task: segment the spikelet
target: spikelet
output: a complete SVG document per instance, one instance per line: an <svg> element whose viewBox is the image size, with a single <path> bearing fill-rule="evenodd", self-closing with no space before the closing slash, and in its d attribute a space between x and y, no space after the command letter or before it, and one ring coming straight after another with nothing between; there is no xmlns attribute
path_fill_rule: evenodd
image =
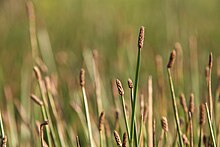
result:
<svg viewBox="0 0 220 147"><path fill-rule="evenodd" d="M82 68L81 67L80 74L80 84L83 88L85 84L85 70Z"/></svg>
<svg viewBox="0 0 220 147"><path fill-rule="evenodd" d="M185 113L187 114L188 112L188 108L186 102L185 97L183 93L181 93L180 96L180 102L182 106Z"/></svg>
<svg viewBox="0 0 220 147"><path fill-rule="evenodd" d="M167 118L166 117L162 117L161 119L161 123L162 127L165 132L168 132L168 125Z"/></svg>
<svg viewBox="0 0 220 147"><path fill-rule="evenodd" d="M133 87L133 83L131 79L129 77L128 82L128 86L131 90Z"/></svg>
<svg viewBox="0 0 220 147"><path fill-rule="evenodd" d="M194 95L195 94L191 93L190 98L189 108L189 112L191 112L191 114L194 113Z"/></svg>
<svg viewBox="0 0 220 147"><path fill-rule="evenodd" d="M122 147L127 147L127 134L125 132L123 135L123 140Z"/></svg>
<svg viewBox="0 0 220 147"><path fill-rule="evenodd" d="M210 52L209 59L209 68L211 71L213 64L213 57L212 52Z"/></svg>
<svg viewBox="0 0 220 147"><path fill-rule="evenodd" d="M2 142L1 147L6 147L7 143L7 136L4 136L4 138L2 138Z"/></svg>
<svg viewBox="0 0 220 147"><path fill-rule="evenodd" d="M205 123L205 116L206 118L205 114L206 114L205 110L205 106L206 105L202 104L200 106L200 119L199 123L202 127Z"/></svg>
<svg viewBox="0 0 220 147"><path fill-rule="evenodd" d="M105 112L101 112L99 119L99 130L100 132L104 130L104 126L105 116Z"/></svg>
<svg viewBox="0 0 220 147"><path fill-rule="evenodd" d="M114 131L114 135L116 143L119 147L123 146L122 145L122 143L119 135L117 131Z"/></svg>
<svg viewBox="0 0 220 147"><path fill-rule="evenodd" d="M33 70L34 70L35 75L37 79L37 80L41 80L42 79L40 70L39 69L37 66L34 66Z"/></svg>
<svg viewBox="0 0 220 147"><path fill-rule="evenodd" d="M183 142L185 145L189 145L189 141L186 135L184 133L182 136Z"/></svg>
<svg viewBox="0 0 220 147"><path fill-rule="evenodd" d="M140 50L143 46L144 38L144 28L145 27L141 26L139 34L138 43L138 47Z"/></svg>
<svg viewBox="0 0 220 147"><path fill-rule="evenodd" d="M118 90L119 93L122 97L124 94L124 90L122 86L122 82L121 84L120 80L116 79L116 83Z"/></svg>
<svg viewBox="0 0 220 147"><path fill-rule="evenodd" d="M172 68L173 64L174 66L176 56L176 52L177 51L173 50L170 55L169 61L167 65L167 68Z"/></svg>
<svg viewBox="0 0 220 147"><path fill-rule="evenodd" d="M48 120L44 121L40 126L40 133L41 141L41 145L42 147L46 147L47 146L44 140L44 134L43 130L44 126L48 125Z"/></svg>
<svg viewBox="0 0 220 147"><path fill-rule="evenodd" d="M43 105L43 103L36 95L32 94L31 94L31 96L30 96L33 101L37 104L41 106Z"/></svg>

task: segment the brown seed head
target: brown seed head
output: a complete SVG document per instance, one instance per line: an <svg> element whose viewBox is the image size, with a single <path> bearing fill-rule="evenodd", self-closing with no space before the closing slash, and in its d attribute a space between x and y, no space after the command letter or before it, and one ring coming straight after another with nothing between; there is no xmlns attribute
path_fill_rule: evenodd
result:
<svg viewBox="0 0 220 147"><path fill-rule="evenodd" d="M123 135L123 140L122 147L127 147L127 134L125 132Z"/></svg>
<svg viewBox="0 0 220 147"><path fill-rule="evenodd" d="M166 117L162 117L161 119L161 123L162 127L165 132L168 132L168 125L167 118Z"/></svg>
<svg viewBox="0 0 220 147"><path fill-rule="evenodd" d="M42 79L40 70L39 69L37 66L34 66L33 70L34 70L35 75L37 79L37 80L41 80Z"/></svg>
<svg viewBox="0 0 220 147"><path fill-rule="evenodd" d="M119 135L117 131L114 131L114 135L115 139L117 145L121 147L122 145L122 143Z"/></svg>
<svg viewBox="0 0 220 147"><path fill-rule="evenodd" d="M105 117L105 113L103 112L101 112L99 119L99 130L100 132L104 130L104 125Z"/></svg>
<svg viewBox="0 0 220 147"><path fill-rule="evenodd" d="M133 83L131 79L129 77L128 82L128 86L131 90L133 87Z"/></svg>
<svg viewBox="0 0 220 147"><path fill-rule="evenodd" d="M122 86L122 82L121 84L120 80L116 79L116 83L118 90L119 93L122 97L124 94L124 90Z"/></svg>
<svg viewBox="0 0 220 147"><path fill-rule="evenodd" d="M32 94L30 95L32 96L30 96L32 100L36 103L41 106L43 105L43 103L36 95Z"/></svg>
<svg viewBox="0 0 220 147"><path fill-rule="evenodd" d="M141 26L139 34L138 43L138 47L140 50L143 46L144 38L144 28L145 27Z"/></svg>
<svg viewBox="0 0 220 147"><path fill-rule="evenodd" d="M205 114L206 116L205 106L206 105L202 104L200 106L200 122L199 123L202 127L205 123L205 116L206 118Z"/></svg>
<svg viewBox="0 0 220 147"><path fill-rule="evenodd" d="M186 135L184 133L182 136L183 142L185 145L189 145L189 141Z"/></svg>
<svg viewBox="0 0 220 147"><path fill-rule="evenodd" d="M173 50L170 55L169 61L167 65L167 68L172 68L172 67L174 64L176 56L176 52L177 51Z"/></svg>
<svg viewBox="0 0 220 147"><path fill-rule="evenodd" d="M180 96L180 102L183 108L185 113L188 113L188 110L186 102L185 97L183 93L181 93Z"/></svg>
<svg viewBox="0 0 220 147"><path fill-rule="evenodd" d="M3 138L2 139L1 147L6 147L7 143L7 136L3 136L5 137Z"/></svg>
<svg viewBox="0 0 220 147"><path fill-rule="evenodd" d="M212 52L210 52L209 59L209 68L211 71L213 64L213 57Z"/></svg>
<svg viewBox="0 0 220 147"><path fill-rule="evenodd" d="M80 74L80 84L83 88L85 84L85 70L82 68L81 67Z"/></svg>
<svg viewBox="0 0 220 147"><path fill-rule="evenodd" d="M194 109L194 94L192 92L190 95L190 102L189 106L189 110L193 115Z"/></svg>

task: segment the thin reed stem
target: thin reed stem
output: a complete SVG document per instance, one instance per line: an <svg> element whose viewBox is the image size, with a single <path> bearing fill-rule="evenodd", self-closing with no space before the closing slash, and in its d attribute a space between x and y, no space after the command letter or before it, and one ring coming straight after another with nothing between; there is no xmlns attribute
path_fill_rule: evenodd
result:
<svg viewBox="0 0 220 147"><path fill-rule="evenodd" d="M206 108L206 112L208 120L209 127L211 136L213 142L213 146L216 147L217 147L215 138L213 129L211 120L210 116L210 112L208 106L208 105L209 104L205 103Z"/></svg>
<svg viewBox="0 0 220 147"><path fill-rule="evenodd" d="M80 147L79 137L77 135L76 137L76 141L77 147Z"/></svg>
<svg viewBox="0 0 220 147"><path fill-rule="evenodd" d="M44 120L48 120L49 124L49 128L50 128L53 140L54 140L55 146L58 146L57 137L55 133L54 127L52 121L49 110L48 99L47 101L46 91L46 87L45 83L42 78L41 75L39 68L36 66L35 65L34 70L35 74L38 82L38 84L41 94L43 101L44 106L46 115L45 117L46 119Z"/></svg>
<svg viewBox="0 0 220 147"><path fill-rule="evenodd" d="M47 90L47 94L49 101L52 111L57 123L58 135L61 146L65 146L65 140L63 135L63 131L60 130L63 130L62 126L62 122L59 120L61 120L59 115L58 114L54 99L54 98L51 92L51 82L49 77L45 77L46 86Z"/></svg>
<svg viewBox="0 0 220 147"><path fill-rule="evenodd" d="M149 147L153 147L153 141L154 143L153 138L153 93L152 82L152 78L153 77L149 76L148 81L148 145Z"/></svg>
<svg viewBox="0 0 220 147"><path fill-rule="evenodd" d="M171 93L172 98L173 106L174 111L175 119L176 124L178 133L180 146L183 147L182 134L179 122L180 122L179 119L178 111L176 102L176 98L173 84L171 73L170 68L167 69L169 81Z"/></svg>
<svg viewBox="0 0 220 147"><path fill-rule="evenodd" d="M138 89L138 85L139 77L141 62L141 48L143 47L144 35L144 28L143 25L140 29L138 44L138 55L137 60L136 71L135 78L134 93L132 105L132 111L131 126L131 131L130 136L131 134L131 138L130 140L132 146L133 143L133 136L135 128L135 119L136 113L135 115L136 111L136 104ZM135 139L137 139L136 137Z"/></svg>
<svg viewBox="0 0 220 147"><path fill-rule="evenodd" d="M140 130L138 138L138 145L139 147L141 142L142 136L143 132L142 134L143 131L144 119L143 117L144 117L142 113L141 119Z"/></svg>
<svg viewBox="0 0 220 147"><path fill-rule="evenodd" d="M120 97L121 97L121 102L123 110L124 119L127 133L128 134L128 138L130 138L130 133L129 135L130 131L129 128L128 121L126 113L126 110L124 98L124 90L121 82L119 81L121 80L116 79L116 83Z"/></svg>
<svg viewBox="0 0 220 147"><path fill-rule="evenodd" d="M121 98L123 110L123 113L126 126L126 130L128 135L129 140L130 138L130 131L128 122L128 118L127 118L125 104L124 97L122 94Z"/></svg>
<svg viewBox="0 0 220 147"><path fill-rule="evenodd" d="M88 131L89 136L90 146L93 147L93 143L92 132L91 123L89 114L89 110L88 105L87 98L85 90L85 87L84 86L80 87L82 88L82 94L84 103L84 107L86 115L86 119L87 123Z"/></svg>
<svg viewBox="0 0 220 147"><path fill-rule="evenodd" d="M1 113L1 109L0 112L0 123L1 135L2 141L1 142L1 146L5 145L4 144L4 138L6 137L5 134L4 130L3 121ZM6 147L6 145L4 146Z"/></svg>
<svg viewBox="0 0 220 147"><path fill-rule="evenodd" d="M45 143L44 139L44 135L43 130L44 126L47 126L48 125L48 121L47 120L43 122L40 126L40 131L41 145L42 147L46 147L47 145Z"/></svg>

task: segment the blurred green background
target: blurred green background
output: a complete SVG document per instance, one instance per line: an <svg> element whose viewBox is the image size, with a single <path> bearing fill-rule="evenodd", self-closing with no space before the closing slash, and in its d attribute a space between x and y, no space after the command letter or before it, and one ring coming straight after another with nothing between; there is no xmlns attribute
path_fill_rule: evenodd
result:
<svg viewBox="0 0 220 147"><path fill-rule="evenodd" d="M188 59L189 53L189 37L194 35L197 39L198 45L199 71L203 72L208 60L208 55L209 51L213 51L214 59L220 55L219 45L220 39L220 1L216 0L141 0L134 1L130 0L67 0L58 1L54 0L45 0L43 1L33 1L35 5L37 26L38 41L47 39L49 38L50 43L48 47L52 48L57 66L61 73L61 77L66 78L66 74L78 77L79 67L84 66L83 57L83 51L87 50L97 49L100 55L100 69L101 75L105 75L105 77L120 77L125 81L128 77L133 76L133 71L135 68L137 39L139 28L142 24L146 29L145 40L143 51L142 71L143 75L152 74L155 72L154 59L157 54L161 54L166 62L175 42L180 42L183 48L184 59ZM18 95L20 86L22 73L22 67L29 67L32 69L31 49L29 35L28 17L26 7L26 1L22 0L0 0L0 61L2 80L6 83L11 84L13 89ZM185 67L187 70L190 60L184 60ZM46 63L51 68L56 68L51 66Z"/></svg>

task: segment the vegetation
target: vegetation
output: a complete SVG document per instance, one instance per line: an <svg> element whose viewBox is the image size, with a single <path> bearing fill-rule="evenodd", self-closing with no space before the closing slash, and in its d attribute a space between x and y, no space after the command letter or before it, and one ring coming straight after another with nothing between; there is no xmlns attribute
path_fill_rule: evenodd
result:
<svg viewBox="0 0 220 147"><path fill-rule="evenodd" d="M111 27L105 24L107 21L97 14L98 19L92 17L95 10L91 11L91 15L84 9L91 3L87 2L74 1L80 8L74 11L83 11L79 14L92 22L87 26L94 26L93 22L103 21L104 29L101 23L94 27L97 36L93 36L93 30L83 37L80 33L85 34L85 22L80 20L82 26L72 31L73 28L66 28L59 39L50 34L50 30L56 33L49 24L47 30L44 23L40 23L39 16L43 16L38 9L55 9L60 3L56 2L47 8L47 3L53 3L49 1L41 3L29 1L24 3L27 10L25 14L28 26L20 31L27 32L29 39L19 44L17 48L30 47L29 51L25 54L23 50L14 52L25 56L15 61L23 61L16 66L9 66L15 56L13 53L8 59L4 56L0 76L0 88L4 89L0 97L0 140L1 146L78 146L92 146L109 147L113 146L126 147L147 146L151 147L174 146L200 146L220 146L220 117L217 113L220 109L220 59L216 36L209 35L213 40L205 38L202 33L207 32L215 33L205 27L207 30L200 31L202 27L198 25L200 35L193 31L187 31L186 24L180 25L184 21L178 18L178 29L173 32L170 19L171 15L166 7L166 17L158 20L165 20L166 26L161 25L163 29L156 31L153 26L159 23L157 21L149 25L143 20L149 16L138 15L139 21L134 19L138 25L122 26L117 25ZM193 12L205 6L196 6L197 9L193 11L187 6L190 2L181 6L181 2L176 2L179 17L183 15L184 6ZM79 46L73 44L74 51L67 49L58 50L53 48L67 47L58 43L69 44L71 39ZM112 1L109 7L100 2L105 8L112 9L116 1ZM13 48L17 41L9 37ZM3 23L1 31L7 33L6 27ZM99 49L87 49L88 44ZM10 4L1 1L3 7ZM208 47L216 47L216 49L207 50ZM215 26L215 20L209 27ZM15 82L20 79L20 86ZM127 5L132 5L133 4L130 0ZM76 34L74 39L70 33ZM10 73L11 70L16 71L13 78L14 73ZM165 5L171 5L170 0ZM63 24L56 19L57 24ZM170 48L170 50L161 50L165 48ZM4 64L8 65L6 71ZM11 76L8 81L7 75ZM131 17L137 16L133 13ZM190 24L194 21L188 20ZM68 6L64 1L63 5ZM215 3L210 1L210 5ZM159 31L159 36L155 32ZM66 36L63 41L62 36ZM5 45L0 45L1 49ZM102 14L107 16L110 14Z"/></svg>

